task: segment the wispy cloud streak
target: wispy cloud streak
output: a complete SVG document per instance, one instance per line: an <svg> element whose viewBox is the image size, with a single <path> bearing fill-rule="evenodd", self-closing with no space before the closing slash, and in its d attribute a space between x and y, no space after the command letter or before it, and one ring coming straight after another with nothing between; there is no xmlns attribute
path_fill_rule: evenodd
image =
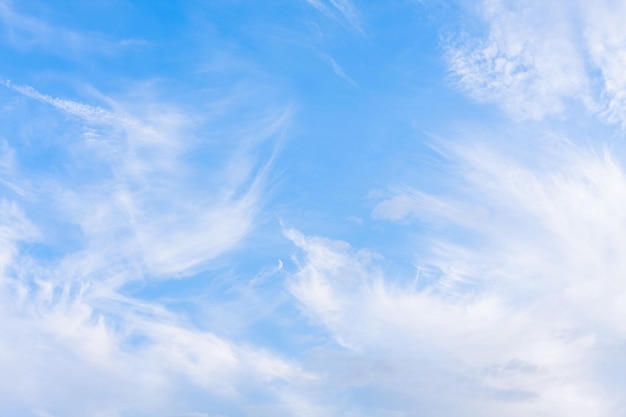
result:
<svg viewBox="0 0 626 417"><path fill-rule="evenodd" d="M270 383L304 378L297 365L258 348L240 345L189 324L189 318L155 300L144 299L128 288L128 284L191 276L206 269L206 263L235 248L252 229L261 203L270 161L255 160L255 148L269 146L288 122L288 112L279 110L232 130L230 139L241 142L228 145L229 157L212 166L195 166L188 162L193 152L204 152L205 143L192 135L199 118L170 105L156 105L155 97L150 97L150 105L141 105L142 114L123 111L127 104L111 99L113 110L49 96L30 87L4 83L29 102L32 114L61 115L67 132L78 132L73 136L46 136L47 143L54 143L64 168L59 172L54 167L43 177L22 164L24 148L9 140L4 145L2 171L4 184L20 183L24 193L5 193L0 224L1 311L0 366L7 372L18 376L10 385L6 379L0 388L3 412L18 414L31 407L36 414L77 416L87 409L108 415L165 415L198 410L202 405L193 397L202 391L220 399L219 404L235 401L244 391L273 393ZM249 128L254 130L255 136L236 136Z"/></svg>
<svg viewBox="0 0 626 417"><path fill-rule="evenodd" d="M350 0L307 0L305 1L327 17L337 21L355 31L361 33L363 32L362 24L357 12L357 10Z"/></svg>
<svg viewBox="0 0 626 417"><path fill-rule="evenodd" d="M143 40L135 39L125 39L119 40L111 39L102 34L94 33L84 33L52 25L46 21L19 13L9 0L0 3L0 22L4 23L0 31L0 36L4 37L9 44L19 50L39 49L52 54L79 59L87 54L114 54L129 47L144 44Z"/></svg>

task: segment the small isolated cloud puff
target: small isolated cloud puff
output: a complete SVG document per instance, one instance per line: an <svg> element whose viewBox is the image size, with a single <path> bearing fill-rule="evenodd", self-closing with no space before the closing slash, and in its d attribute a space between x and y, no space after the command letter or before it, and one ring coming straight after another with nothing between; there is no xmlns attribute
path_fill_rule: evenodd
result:
<svg viewBox="0 0 626 417"><path fill-rule="evenodd" d="M621 164L608 153L601 153L563 142L546 148L546 164L525 160L518 155L500 153L483 146L454 145L449 149L464 176L454 200L405 189L379 204L375 211L377 217L403 221L439 219L455 228L455 234L430 233L419 253L418 275L414 278L391 277L385 270L385 259L341 242L306 236L292 230L286 234L305 254L290 288L305 315L326 331L342 352L368 370L369 378L354 380L342 373L329 371L333 386L346 386L349 392L386 392L380 397L368 397L367 415L382 416L391 409L403 415L445 416L479 415L483 416L572 415L603 416L624 414L623 382L616 382L626 369L620 357L623 348L626 283L624 279L626 242L626 175ZM332 355L326 354L322 363L333 363ZM384 398L394 398L392 406ZM428 207L439 199L435 209ZM469 234L479 239L465 239Z"/></svg>
<svg viewBox="0 0 626 417"><path fill-rule="evenodd" d="M450 68L460 87L478 100L497 103L515 118L535 120L561 113L568 103L581 103L591 111L614 123L626 124L626 77L620 69L626 64L626 31L621 23L626 17L626 7L622 2L609 0L597 2L559 0L553 2L531 1L522 3L505 0L484 0L477 6L479 17L484 28L484 34L463 33L457 40L446 43L447 54Z"/></svg>

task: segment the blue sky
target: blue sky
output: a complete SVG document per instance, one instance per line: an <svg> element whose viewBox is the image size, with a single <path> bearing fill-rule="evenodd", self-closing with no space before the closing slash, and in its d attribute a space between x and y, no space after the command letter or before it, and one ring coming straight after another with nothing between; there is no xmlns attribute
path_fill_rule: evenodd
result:
<svg viewBox="0 0 626 417"><path fill-rule="evenodd" d="M400 0L152 1L111 0L69 1L0 0L0 365L0 414L35 417L136 417L341 416L356 417L467 416L616 416L626 414L625 388L626 236L626 74L626 6L617 1Z"/></svg>

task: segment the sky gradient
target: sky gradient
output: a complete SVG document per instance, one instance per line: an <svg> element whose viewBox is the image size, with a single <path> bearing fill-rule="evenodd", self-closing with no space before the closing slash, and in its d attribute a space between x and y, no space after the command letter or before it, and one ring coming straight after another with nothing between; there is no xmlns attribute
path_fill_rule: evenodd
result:
<svg viewBox="0 0 626 417"><path fill-rule="evenodd" d="M383 417L626 416L626 134L626 3L615 0L477 0L371 0L205 0L179 1L105 0L79 1L0 0L0 414L17 417Z"/></svg>

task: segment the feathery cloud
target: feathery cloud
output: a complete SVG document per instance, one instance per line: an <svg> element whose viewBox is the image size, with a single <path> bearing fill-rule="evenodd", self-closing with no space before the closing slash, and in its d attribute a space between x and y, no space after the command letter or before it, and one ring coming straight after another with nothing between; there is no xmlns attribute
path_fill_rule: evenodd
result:
<svg viewBox="0 0 626 417"><path fill-rule="evenodd" d="M280 110L258 120L250 120L256 134L239 138L241 145L228 145L231 150L226 164L207 167L190 165L189 156L207 144L191 135L197 119L171 106L143 105L135 108L154 109L155 113L135 114L121 110L127 104L110 99L114 110L47 96L30 87L4 84L28 100L30 114L64 119L63 135L56 137L53 129L43 136L56 150L58 163L42 175L23 163L28 151L10 138L3 144L3 182L21 184L25 192L7 194L2 203L0 268L2 309L1 367L17 378L0 386L3 413L19 413L31 407L38 415L79 415L89 409L105 415L169 415L182 411L180 404L203 407L193 396L205 390L220 398L220 404L236 399L243 391L272 393L272 383L304 377L297 365L257 347L239 345L190 324L186 316L154 300L143 299L126 286L130 283L192 276L206 268L206 263L233 249L250 231L260 207L269 161L254 161L254 150L280 133L288 120L288 114ZM26 140L33 141L45 126L34 123ZM233 138L245 130L233 129Z"/></svg>
<svg viewBox="0 0 626 417"><path fill-rule="evenodd" d="M433 233L422 232L421 245L414 248L418 260L416 277L393 276L386 272L387 259L370 251L353 249L348 243L306 236L292 229L285 233L305 254L298 272L294 275L290 288L305 315L326 332L339 347L339 354L325 353L323 361L334 386L345 386L351 396L364 391L386 393L368 400L368 415L443 415L479 414L484 416L546 414L562 416L576 414L599 416L622 413L624 404L613 376L624 371L617 357L625 329L621 321L625 288L621 275L626 266L620 254L625 250L626 175L621 165L610 152L599 153L567 141L543 145L544 157L524 159L523 153L497 151L491 146L452 143L447 150L463 176L453 179L459 188L450 195L434 196L406 189L379 203L374 212L380 218L404 222L407 228L415 221L441 224ZM370 369L371 378L352 379L333 368L337 355L353 359L361 369ZM617 366L608 372L607 363Z"/></svg>
<svg viewBox="0 0 626 417"><path fill-rule="evenodd" d="M326 16L337 21L355 31L360 33L363 32L362 24L358 15L357 9L350 0L307 0L305 1Z"/></svg>

